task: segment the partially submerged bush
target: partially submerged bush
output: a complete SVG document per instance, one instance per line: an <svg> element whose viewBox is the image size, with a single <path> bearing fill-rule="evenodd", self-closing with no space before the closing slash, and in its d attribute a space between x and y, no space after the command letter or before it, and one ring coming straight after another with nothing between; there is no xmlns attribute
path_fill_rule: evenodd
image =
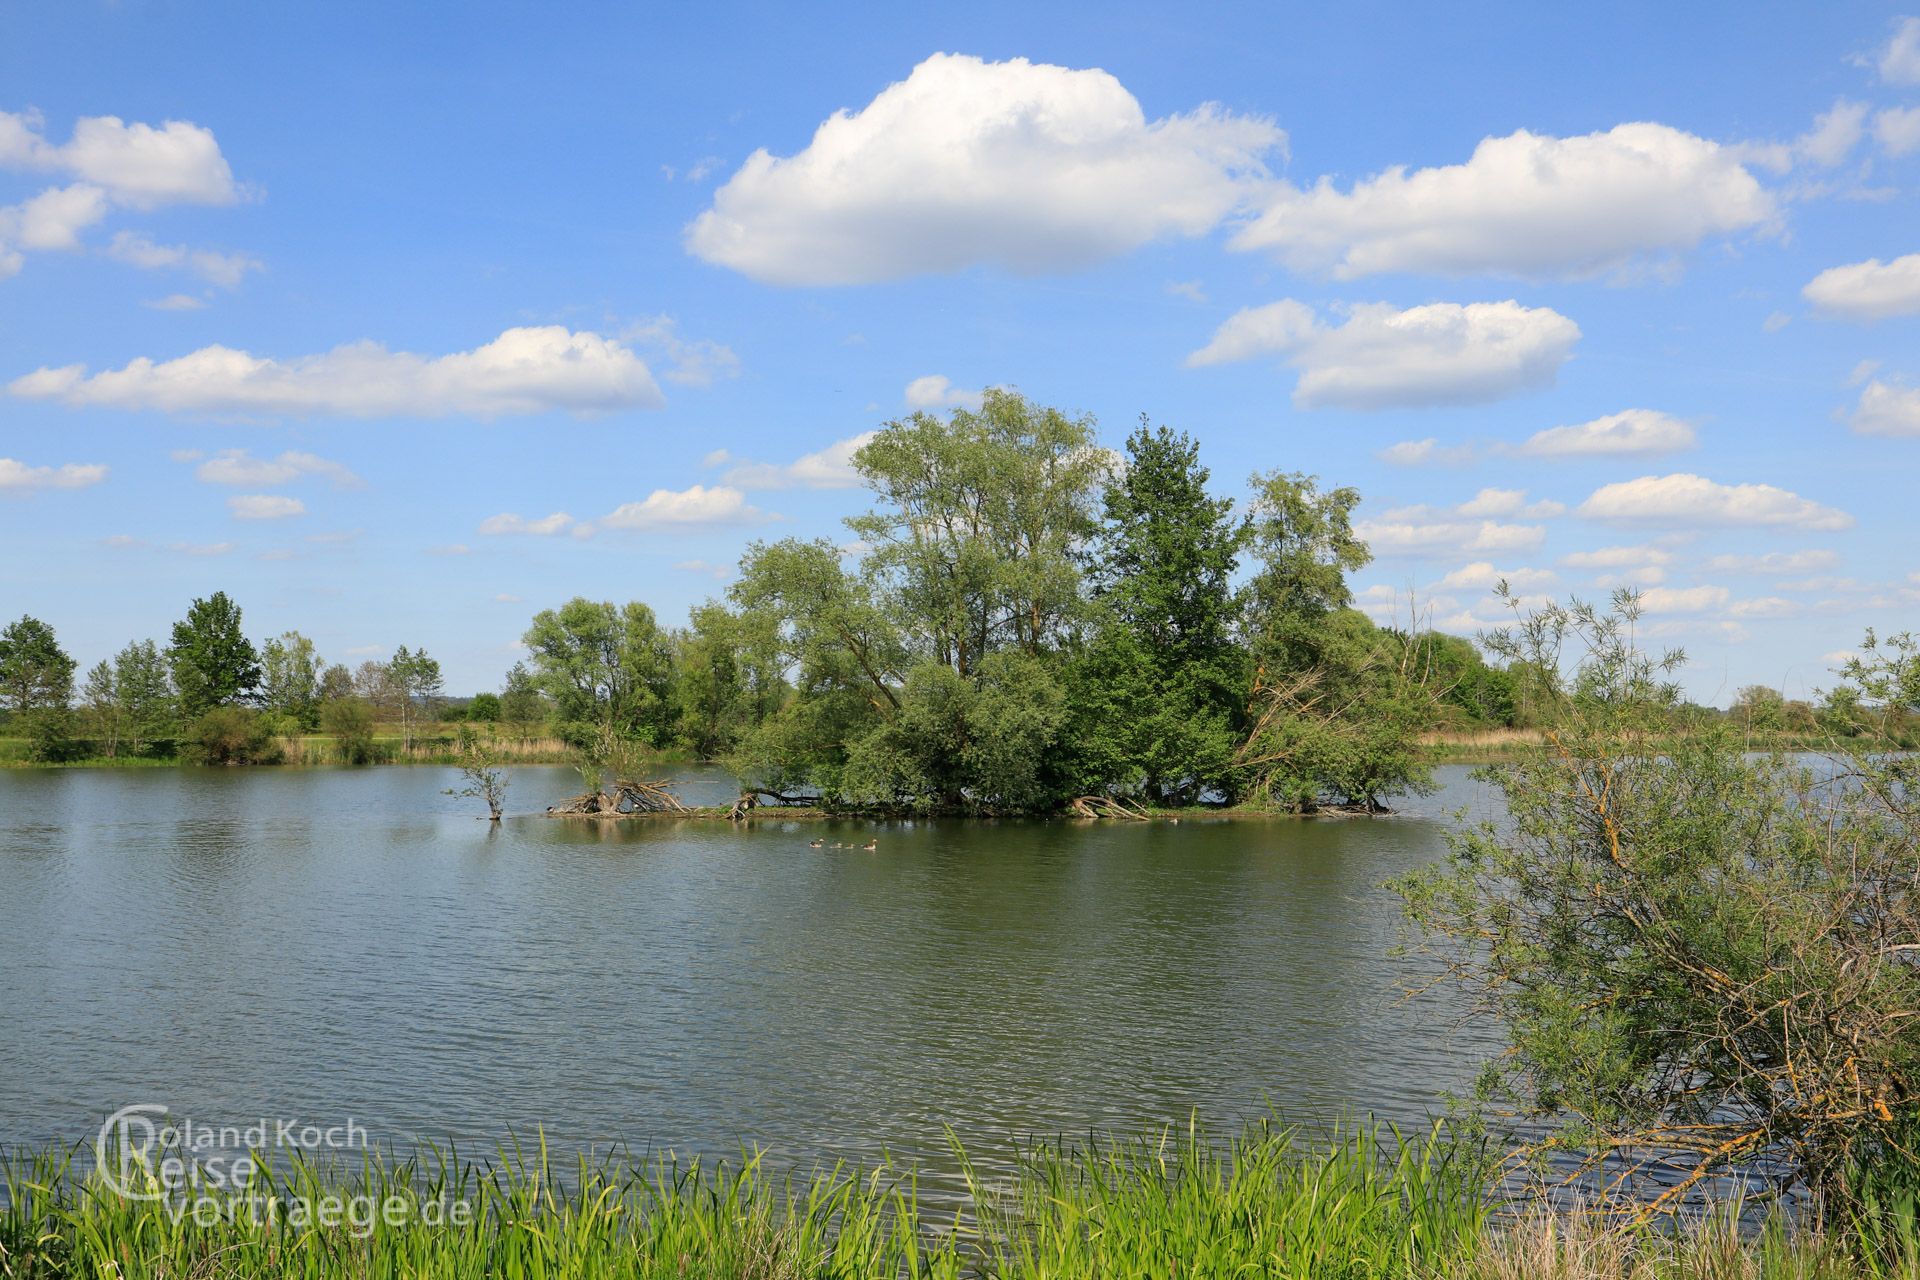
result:
<svg viewBox="0 0 1920 1280"><path fill-rule="evenodd" d="M1747 757L1729 729L1686 717L1668 675L1681 657L1650 658L1632 645L1635 598L1622 594L1608 613L1581 606L1533 614L1501 642L1533 672L1546 673L1556 711L1545 744L1518 762L1488 771L1505 793L1508 815L1456 835L1448 862L1398 882L1412 921L1508 1032L1512 1051L1486 1069L1481 1100L1511 1105L1546 1134L1529 1148L1589 1194L1644 1213L1675 1207L1718 1175L1747 1175L1768 1192L1811 1191L1816 1212L1858 1204L1867 1172L1911 1156L1920 1069L1920 838L1912 802L1914 761L1876 752L1871 738L1850 740L1814 769L1781 757ZM1869 698L1902 697L1899 673L1857 664L1848 677ZM1555 679L1567 641L1584 650L1565 679Z"/></svg>

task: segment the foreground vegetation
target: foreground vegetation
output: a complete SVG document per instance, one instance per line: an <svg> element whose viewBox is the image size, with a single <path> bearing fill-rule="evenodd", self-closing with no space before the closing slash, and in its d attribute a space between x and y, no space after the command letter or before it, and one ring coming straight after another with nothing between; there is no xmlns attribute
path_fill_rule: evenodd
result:
<svg viewBox="0 0 1920 1280"><path fill-rule="evenodd" d="M7 1167L0 1218L0 1275L16 1280L68 1277L549 1277L803 1278L976 1277L1118 1280L1131 1277L1273 1277L1282 1280L1622 1280L1730 1280L1740 1277L1816 1280L1920 1275L1920 1241L1911 1218L1876 1210L1836 1224L1739 1231L1730 1216L1706 1214L1677 1232L1618 1231L1577 1214L1508 1214L1494 1210L1492 1164L1442 1128L1410 1138L1366 1127L1319 1139L1261 1124L1227 1145L1198 1134L1026 1151L1010 1177L987 1177L956 1147L967 1188L960 1200L924 1201L912 1173L887 1165L780 1178L751 1158L737 1165L583 1164L560 1177L542 1151L473 1165L430 1151L406 1161L373 1155L350 1167L295 1164L257 1175L244 1193L277 1201L278 1226L265 1210L177 1215L162 1201L127 1201L59 1157L17 1160ZM333 1225L315 1225L329 1199L342 1207Z"/></svg>

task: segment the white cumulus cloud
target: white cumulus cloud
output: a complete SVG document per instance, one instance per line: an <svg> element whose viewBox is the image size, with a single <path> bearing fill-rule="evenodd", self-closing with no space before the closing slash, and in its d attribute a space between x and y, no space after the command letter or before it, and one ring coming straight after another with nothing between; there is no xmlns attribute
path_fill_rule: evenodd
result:
<svg viewBox="0 0 1920 1280"><path fill-rule="evenodd" d="M1640 604L1647 614L1699 613L1717 610L1726 605L1731 593L1724 586L1702 585L1686 588L1652 587L1640 593Z"/></svg>
<svg viewBox="0 0 1920 1280"><path fill-rule="evenodd" d="M1524 132L1482 140L1464 164L1412 170L1397 165L1342 192L1325 177L1309 189L1278 183L1259 215L1233 238L1232 248L1270 251L1289 267L1349 278L1381 273L1494 274L1534 278L1586 277L1626 266L1637 260L1691 249L1708 236L1762 227L1776 217L1773 200L1730 148L1658 123L1628 123L1602 133L1560 138Z"/></svg>
<svg viewBox="0 0 1920 1280"><path fill-rule="evenodd" d="M1850 420L1853 430L1862 434L1889 436L1920 436L1920 389L1874 378L1863 387L1859 400Z"/></svg>
<svg viewBox="0 0 1920 1280"><path fill-rule="evenodd" d="M1685 421L1655 410L1631 409L1575 425L1560 426L1539 431L1513 451L1523 456L1552 458L1659 454L1685 450L1696 444L1694 428Z"/></svg>
<svg viewBox="0 0 1920 1280"><path fill-rule="evenodd" d="M1472 463L1476 450L1470 444L1444 445L1437 438L1429 437L1418 441L1401 441L1376 451L1374 456L1382 461L1395 466L1460 466Z"/></svg>
<svg viewBox="0 0 1920 1280"><path fill-rule="evenodd" d="M1707 568L1714 571L1748 574L1808 574L1819 573L1837 567L1841 558L1833 550L1810 549L1794 552L1775 552L1758 555L1726 554L1713 557L1707 563Z"/></svg>
<svg viewBox="0 0 1920 1280"><path fill-rule="evenodd" d="M1803 296L1823 311L1849 319L1867 321L1920 312L1920 252L1883 262L1877 259L1834 267L1820 273L1802 289Z"/></svg>
<svg viewBox="0 0 1920 1280"><path fill-rule="evenodd" d="M1203 235L1241 204L1251 181L1265 178L1267 158L1284 150L1285 134L1269 120L1234 115L1212 105L1150 122L1132 93L1106 71L936 53L856 112L839 111L820 125L807 148L787 158L759 150L714 194L712 206L686 228L685 243L694 255L764 282L791 286L867 283L990 264L1030 274L1076 268L1165 237Z"/></svg>
<svg viewBox="0 0 1920 1280"><path fill-rule="evenodd" d="M370 340L341 346L326 353L278 360L216 344L172 360L137 359L122 368L89 375L83 365L41 369L13 380L8 390L17 397L54 400L73 406L234 417L427 417L457 414L486 418L563 410L583 414L627 408L658 408L665 402L646 364L627 346L594 333L547 326L512 328L475 350L434 357L394 351Z"/></svg>
<svg viewBox="0 0 1920 1280"><path fill-rule="evenodd" d="M915 378L905 387L904 400L909 407L915 409L934 409L948 407L962 407L977 411L982 404L984 391L954 387L947 376L935 374Z"/></svg>
<svg viewBox="0 0 1920 1280"><path fill-rule="evenodd" d="M1526 553L1538 549L1547 534L1543 526L1502 523L1493 520L1435 519L1391 513L1383 519L1356 522L1355 533L1377 555L1452 557L1474 554Z"/></svg>
<svg viewBox="0 0 1920 1280"><path fill-rule="evenodd" d="M1534 591L1557 583L1558 577L1552 570L1533 568L1498 569L1490 561L1479 561L1465 565L1450 572L1435 584L1437 590L1490 590L1503 580L1516 592Z"/></svg>
<svg viewBox="0 0 1920 1280"><path fill-rule="evenodd" d="M1679 473L1609 484L1595 491L1578 509L1578 514L1601 520L1796 527L1812 530L1837 530L1853 527L1853 516L1771 485L1757 483L1726 485L1692 474Z"/></svg>
<svg viewBox="0 0 1920 1280"><path fill-rule="evenodd" d="M853 455L877 434L867 431L835 442L823 449L808 453L787 464L762 463L735 459L724 450L708 456L708 465L715 466L732 463L721 477L724 484L754 490L817 489L841 489L858 487L862 480L850 461Z"/></svg>
<svg viewBox="0 0 1920 1280"><path fill-rule="evenodd" d="M72 489L88 487L104 480L109 470L104 464L72 464L32 466L12 458L0 457L0 492L18 492L40 489Z"/></svg>
<svg viewBox="0 0 1920 1280"><path fill-rule="evenodd" d="M513 513L503 513L488 518L479 525L479 533L486 535L515 535L552 536L565 532L577 523L568 513L556 512L544 517L530 519ZM463 547L458 550L463 553L467 549Z"/></svg>
<svg viewBox="0 0 1920 1280"><path fill-rule="evenodd" d="M696 484L683 491L656 489L643 500L624 504L596 522L600 527L639 530L698 525L755 522L766 518L766 514L748 504L742 491L726 485L706 486Z"/></svg>
<svg viewBox="0 0 1920 1280"><path fill-rule="evenodd" d="M1274 355L1301 373L1292 400L1302 408L1330 406L1364 409L1479 403L1552 384L1581 334L1575 322L1548 308L1528 308L1514 301L1464 304L1434 303L1401 310L1384 303L1350 306L1343 323L1328 326L1304 303L1288 299L1237 313L1221 325L1208 345L1187 357L1190 368Z"/></svg>

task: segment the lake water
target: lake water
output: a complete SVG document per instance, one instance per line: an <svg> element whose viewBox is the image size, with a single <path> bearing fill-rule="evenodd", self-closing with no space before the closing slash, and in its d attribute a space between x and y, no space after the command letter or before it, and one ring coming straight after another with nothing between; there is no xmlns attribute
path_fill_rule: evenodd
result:
<svg viewBox="0 0 1920 1280"><path fill-rule="evenodd" d="M1418 1121L1494 1048L1485 1031L1457 1030L1446 1002L1401 1002L1397 904L1379 882L1441 856L1446 813L1492 803L1459 769L1441 769L1442 790L1389 819L1158 824L797 822L571 821L527 813L579 788L568 769L516 768L503 825L476 820L481 805L444 796L452 770L392 767L362 770L0 771L0 1147L82 1142L118 1107L158 1102L204 1126L282 1119L361 1126L376 1144L452 1139L470 1152L543 1129L555 1150L735 1155L755 1145L790 1165L891 1153L942 1176L948 1126L992 1168L1022 1139L1147 1130L1197 1114L1221 1128L1268 1110L1309 1121L1355 1112ZM681 769L682 795L699 804L732 798L731 782L715 771ZM813 838L880 849L812 849Z"/></svg>

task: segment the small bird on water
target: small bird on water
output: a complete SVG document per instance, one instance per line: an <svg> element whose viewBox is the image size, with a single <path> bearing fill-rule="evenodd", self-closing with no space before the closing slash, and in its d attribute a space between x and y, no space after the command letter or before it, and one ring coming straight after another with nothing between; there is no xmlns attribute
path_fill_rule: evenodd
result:
<svg viewBox="0 0 1920 1280"><path fill-rule="evenodd" d="M866 844L860 847L865 851L877 851L877 838L871 840Z"/></svg>
<svg viewBox="0 0 1920 1280"><path fill-rule="evenodd" d="M823 847L823 841L820 839L815 839L810 842L809 847L814 848L819 848Z"/></svg>

